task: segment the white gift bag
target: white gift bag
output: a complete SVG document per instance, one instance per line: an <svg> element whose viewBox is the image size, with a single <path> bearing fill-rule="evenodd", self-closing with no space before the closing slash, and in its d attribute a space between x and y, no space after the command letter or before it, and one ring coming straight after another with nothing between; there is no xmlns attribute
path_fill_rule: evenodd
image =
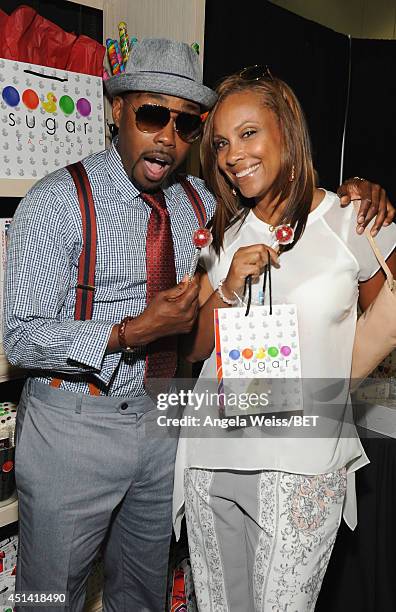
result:
<svg viewBox="0 0 396 612"><path fill-rule="evenodd" d="M246 414L270 413L282 411L301 411L303 406L301 379L301 366L298 329L297 307L292 304L280 304L271 306L252 306L247 316L245 308L238 307L217 309L214 314L215 322L216 365L219 397L223 396L223 404L220 408L220 415L227 417ZM243 401L237 400L243 396Z"/></svg>
<svg viewBox="0 0 396 612"><path fill-rule="evenodd" d="M0 178L40 178L56 169L78 161L90 154L105 149L103 91L102 78L73 72L10 60L0 59Z"/></svg>

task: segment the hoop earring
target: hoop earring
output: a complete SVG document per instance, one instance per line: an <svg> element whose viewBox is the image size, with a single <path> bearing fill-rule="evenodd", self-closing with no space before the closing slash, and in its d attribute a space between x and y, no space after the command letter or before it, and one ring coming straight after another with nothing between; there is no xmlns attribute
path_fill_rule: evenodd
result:
<svg viewBox="0 0 396 612"><path fill-rule="evenodd" d="M293 164L290 177L289 180L291 182L293 182L295 179L295 168L294 164Z"/></svg>

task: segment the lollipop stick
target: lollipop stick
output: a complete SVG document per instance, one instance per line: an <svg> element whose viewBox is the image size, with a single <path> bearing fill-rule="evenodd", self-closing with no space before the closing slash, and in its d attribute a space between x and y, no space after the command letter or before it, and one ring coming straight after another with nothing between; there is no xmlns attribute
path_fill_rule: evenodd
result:
<svg viewBox="0 0 396 612"><path fill-rule="evenodd" d="M191 262L189 271L188 273L190 283L195 274L199 259L201 250L200 248L195 248L194 254Z"/></svg>

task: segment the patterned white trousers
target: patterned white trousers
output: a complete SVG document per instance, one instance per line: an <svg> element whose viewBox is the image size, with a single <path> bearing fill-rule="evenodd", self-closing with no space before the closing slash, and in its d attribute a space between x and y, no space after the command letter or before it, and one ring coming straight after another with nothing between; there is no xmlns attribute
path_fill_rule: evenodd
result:
<svg viewBox="0 0 396 612"><path fill-rule="evenodd" d="M200 612L313 612L341 519L346 487L346 469L331 473L311 476L274 471L244 472L191 469L185 470L185 498L187 526L192 567L197 601Z"/></svg>

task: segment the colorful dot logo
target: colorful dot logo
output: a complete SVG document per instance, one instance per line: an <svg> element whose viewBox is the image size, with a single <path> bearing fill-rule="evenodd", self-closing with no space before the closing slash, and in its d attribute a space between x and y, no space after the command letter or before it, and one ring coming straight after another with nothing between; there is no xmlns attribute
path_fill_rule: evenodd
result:
<svg viewBox="0 0 396 612"><path fill-rule="evenodd" d="M90 101L85 98L79 98L76 103L69 95L64 95L59 99L59 103L53 92L48 92L41 100L41 107L48 113L54 114L58 109L58 104L61 111L67 116L71 115L76 110L83 117L88 117L92 111L92 107ZM37 109L40 104L40 99L37 93L31 88L24 90L21 97L16 88L10 85L3 88L2 93L3 100L7 106L14 108L18 106L21 101L26 108L32 111Z"/></svg>
<svg viewBox="0 0 396 612"><path fill-rule="evenodd" d="M289 357L292 351L290 346L285 345L279 348L275 346L271 346L267 348L263 347L259 347L255 355L256 359L264 359L267 355L273 359L277 358L279 354L285 357ZM241 351L237 349L233 349L229 351L228 355L232 360L237 361L242 357L246 360L251 360L254 354L254 350L248 347Z"/></svg>

